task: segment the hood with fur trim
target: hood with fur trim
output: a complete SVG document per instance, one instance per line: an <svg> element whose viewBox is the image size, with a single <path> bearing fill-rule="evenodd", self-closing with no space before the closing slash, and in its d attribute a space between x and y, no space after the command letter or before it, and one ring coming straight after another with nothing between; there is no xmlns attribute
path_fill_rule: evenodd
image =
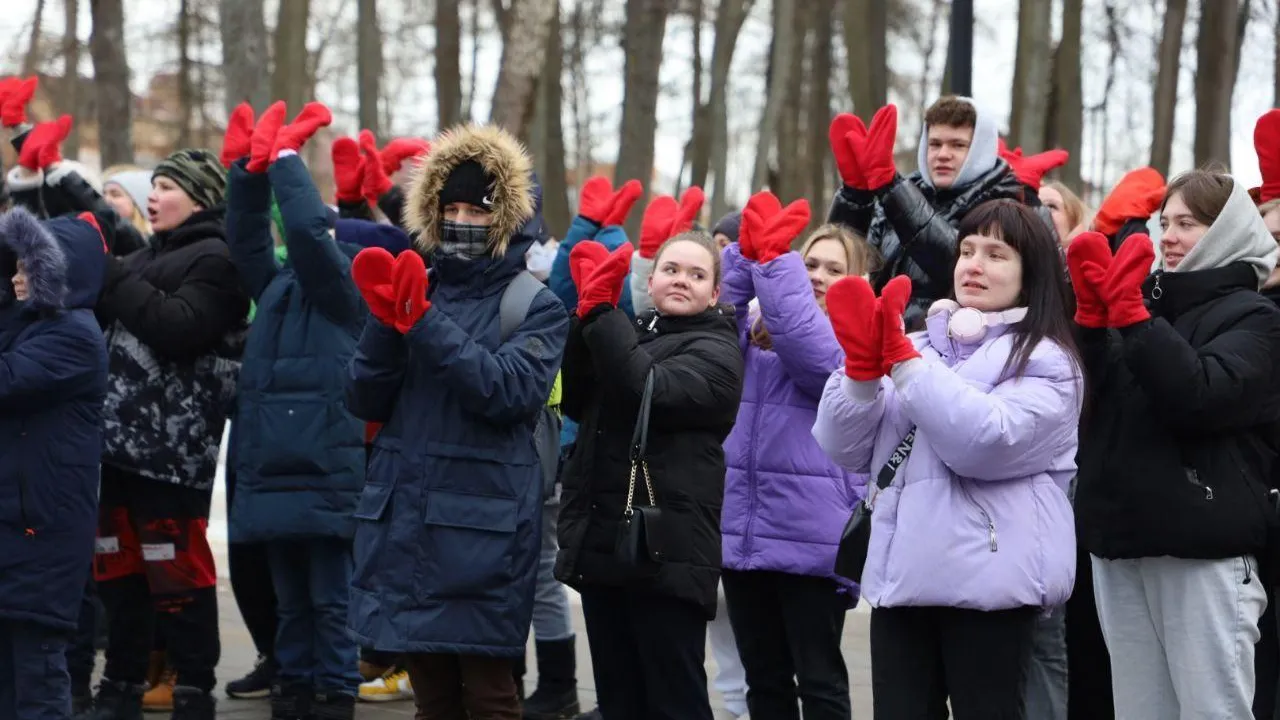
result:
<svg viewBox="0 0 1280 720"><path fill-rule="evenodd" d="M440 243L441 210L439 206L440 192L451 172L466 160L476 160L495 181L491 191L493 221L487 230L494 257L505 256L512 236L535 215L533 166L529 155L519 141L500 127L485 125L462 125L447 130L432 141L432 151L418 167L411 184L405 206L406 225L415 234L414 243L423 254L432 252Z"/></svg>
<svg viewBox="0 0 1280 720"><path fill-rule="evenodd" d="M66 294L67 257L62 247L49 230L33 215L19 206L0 216L0 306L11 306L16 300L12 284L17 262L22 261L26 271L30 296L26 303L32 309L53 310L62 309Z"/></svg>

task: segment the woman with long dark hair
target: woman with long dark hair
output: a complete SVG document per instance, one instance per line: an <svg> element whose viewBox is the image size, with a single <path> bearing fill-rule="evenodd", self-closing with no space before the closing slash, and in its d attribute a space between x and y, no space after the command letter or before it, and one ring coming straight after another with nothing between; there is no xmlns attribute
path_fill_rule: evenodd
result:
<svg viewBox="0 0 1280 720"><path fill-rule="evenodd" d="M1076 436L1083 387L1065 304L1061 255L1051 230L1032 210L1012 201L998 200L977 207L961 222L954 271L954 300L939 300L930 308L924 333L904 335L902 314L911 290L906 277L891 279L878 300L865 280L849 277L836 283L826 297L830 318L846 355L845 366L828 379L813 434L833 459L850 470L872 475L870 546L861 579L862 596L872 605L871 634L872 676L876 718L946 718L948 699L955 718L1023 718L1025 669L1037 613L1063 603L1071 591L1075 565L1074 526L1066 489L1075 469Z"/></svg>

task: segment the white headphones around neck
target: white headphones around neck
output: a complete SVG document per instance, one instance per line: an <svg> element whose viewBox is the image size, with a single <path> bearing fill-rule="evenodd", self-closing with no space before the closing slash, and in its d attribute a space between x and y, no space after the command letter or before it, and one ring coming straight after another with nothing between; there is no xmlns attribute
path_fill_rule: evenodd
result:
<svg viewBox="0 0 1280 720"><path fill-rule="evenodd" d="M929 316L942 312L949 312L947 331L948 337L963 343L973 343L983 341L990 327L1013 324L1024 319L1029 311L1024 307L1014 308L997 312L983 312L974 308L962 307L954 300L942 299L932 304L928 312Z"/></svg>

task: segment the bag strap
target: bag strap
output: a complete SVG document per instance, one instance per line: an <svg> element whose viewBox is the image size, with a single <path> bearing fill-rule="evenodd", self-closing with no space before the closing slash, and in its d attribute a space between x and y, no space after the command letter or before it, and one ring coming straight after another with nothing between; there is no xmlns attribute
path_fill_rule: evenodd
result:
<svg viewBox="0 0 1280 720"><path fill-rule="evenodd" d="M519 273L506 287L500 300L499 312L500 330L500 342L505 343L514 332L525 320L534 299L544 286L535 276L526 270Z"/></svg>
<svg viewBox="0 0 1280 720"><path fill-rule="evenodd" d="M654 372L651 367L647 375L637 420L633 433L631 447L631 459L633 463L644 458L647 442L647 435L650 418L654 381Z"/></svg>
<svg viewBox="0 0 1280 720"><path fill-rule="evenodd" d="M913 426L891 455L885 465L879 472L877 478L877 489L883 490L891 485L896 476L897 472L909 456L913 446L917 428Z"/></svg>

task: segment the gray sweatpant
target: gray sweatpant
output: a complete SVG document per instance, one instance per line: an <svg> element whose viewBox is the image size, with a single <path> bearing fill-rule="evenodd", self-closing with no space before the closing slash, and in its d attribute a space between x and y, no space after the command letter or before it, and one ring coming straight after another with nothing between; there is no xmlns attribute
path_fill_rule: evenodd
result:
<svg viewBox="0 0 1280 720"><path fill-rule="evenodd" d="M1130 720L1231 720L1252 718L1251 707L1254 691L1254 646L1259 638L1258 621L1266 606L1266 596L1252 556L1217 560L1193 560L1162 557L1120 560L1105 560L1092 557L1095 599L1101 626L1110 656L1116 719Z"/></svg>

